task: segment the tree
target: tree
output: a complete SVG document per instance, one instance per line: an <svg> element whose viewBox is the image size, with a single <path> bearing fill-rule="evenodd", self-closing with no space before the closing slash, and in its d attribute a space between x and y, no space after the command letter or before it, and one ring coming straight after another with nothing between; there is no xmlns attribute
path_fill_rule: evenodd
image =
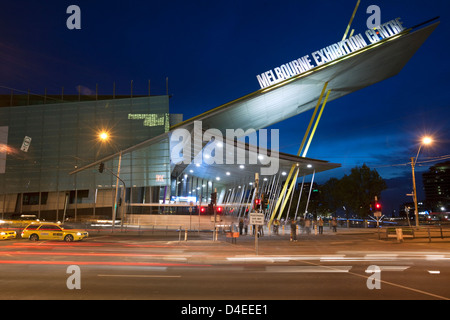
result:
<svg viewBox="0 0 450 320"><path fill-rule="evenodd" d="M342 189L340 186L340 180L336 178L330 178L326 183L321 186L321 202L323 206L334 212L335 211L343 206L343 200Z"/></svg>
<svg viewBox="0 0 450 320"><path fill-rule="evenodd" d="M310 198L308 209L308 213L323 215L327 215L331 212L334 212L345 207L346 212L352 212L356 213L362 217L366 217L370 212L370 204L376 195L380 199L381 192L387 188L386 184L376 170L372 170L364 164L362 167L356 167L352 169L350 174L340 179L332 178L318 188L315 188ZM288 208L290 207L289 217L295 217L300 190L296 190L291 200L292 206L286 205L283 215L287 214ZM304 189L301 200L298 207L298 216L303 216L305 209L309 190L309 186Z"/></svg>
<svg viewBox="0 0 450 320"><path fill-rule="evenodd" d="M339 182L338 187L340 190L338 193L338 200L346 206L347 208L363 217L367 216L370 212L370 204L376 195L379 200L381 192L387 188L385 181L381 177L376 170L372 170L364 164L362 167L356 167L352 169L350 175L345 175Z"/></svg>

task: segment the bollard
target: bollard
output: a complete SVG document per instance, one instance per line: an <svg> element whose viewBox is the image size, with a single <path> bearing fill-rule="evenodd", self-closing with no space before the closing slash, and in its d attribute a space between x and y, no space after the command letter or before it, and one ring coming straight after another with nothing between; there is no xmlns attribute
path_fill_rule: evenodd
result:
<svg viewBox="0 0 450 320"><path fill-rule="evenodd" d="M398 243L399 242L403 242L403 233L401 228L396 228L396 234Z"/></svg>
<svg viewBox="0 0 450 320"><path fill-rule="evenodd" d="M187 241L188 233L186 228L185 230L185 237L184 241Z"/></svg>

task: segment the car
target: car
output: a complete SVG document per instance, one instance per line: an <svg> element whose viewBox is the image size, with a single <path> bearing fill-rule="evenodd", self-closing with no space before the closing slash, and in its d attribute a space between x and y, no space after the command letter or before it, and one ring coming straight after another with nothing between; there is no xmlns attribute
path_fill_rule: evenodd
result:
<svg viewBox="0 0 450 320"><path fill-rule="evenodd" d="M2 227L11 228L22 228L26 226L32 222L39 222L39 220L36 215L17 214L13 214L9 219L1 220L0 221L0 226Z"/></svg>
<svg viewBox="0 0 450 320"><path fill-rule="evenodd" d="M80 241L88 237L88 233L86 230L72 229L66 229L55 223L32 223L23 229L21 234L22 238L27 238L32 241L45 240L63 240L67 242Z"/></svg>
<svg viewBox="0 0 450 320"><path fill-rule="evenodd" d="M12 239L16 238L16 231L10 230L6 230L0 229L0 240Z"/></svg>

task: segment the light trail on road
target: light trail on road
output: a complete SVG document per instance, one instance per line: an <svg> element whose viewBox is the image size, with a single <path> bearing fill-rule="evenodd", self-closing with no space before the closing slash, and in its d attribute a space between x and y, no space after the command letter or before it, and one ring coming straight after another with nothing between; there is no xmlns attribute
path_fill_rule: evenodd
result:
<svg viewBox="0 0 450 320"><path fill-rule="evenodd" d="M193 264L171 263L145 262L134 262L112 261L55 261L23 260L0 260L0 264L7 264L30 265L91 265L114 266L153 266L176 267L212 267L212 265L204 264Z"/></svg>
<svg viewBox="0 0 450 320"><path fill-rule="evenodd" d="M168 257L168 254L159 254L137 253L120 253L98 252L64 252L60 251L56 252L52 251L37 252L29 251L0 251L0 256L11 255L20 255L25 256L23 255L56 256L84 256L107 257ZM180 259L189 257L191 255L170 255L171 258L176 258Z"/></svg>

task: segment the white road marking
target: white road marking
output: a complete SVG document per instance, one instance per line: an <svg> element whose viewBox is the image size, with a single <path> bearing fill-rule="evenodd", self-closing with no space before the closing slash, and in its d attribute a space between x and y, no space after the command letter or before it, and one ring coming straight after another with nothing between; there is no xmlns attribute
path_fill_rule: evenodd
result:
<svg viewBox="0 0 450 320"><path fill-rule="evenodd" d="M173 276L167 275L141 275L123 274L99 274L96 276L103 277L118 277L137 278L181 278L181 275L171 275Z"/></svg>
<svg viewBox="0 0 450 320"><path fill-rule="evenodd" d="M331 266L333 267L325 266L267 266L265 269L266 272L279 273L345 273L349 271L353 266Z"/></svg>

